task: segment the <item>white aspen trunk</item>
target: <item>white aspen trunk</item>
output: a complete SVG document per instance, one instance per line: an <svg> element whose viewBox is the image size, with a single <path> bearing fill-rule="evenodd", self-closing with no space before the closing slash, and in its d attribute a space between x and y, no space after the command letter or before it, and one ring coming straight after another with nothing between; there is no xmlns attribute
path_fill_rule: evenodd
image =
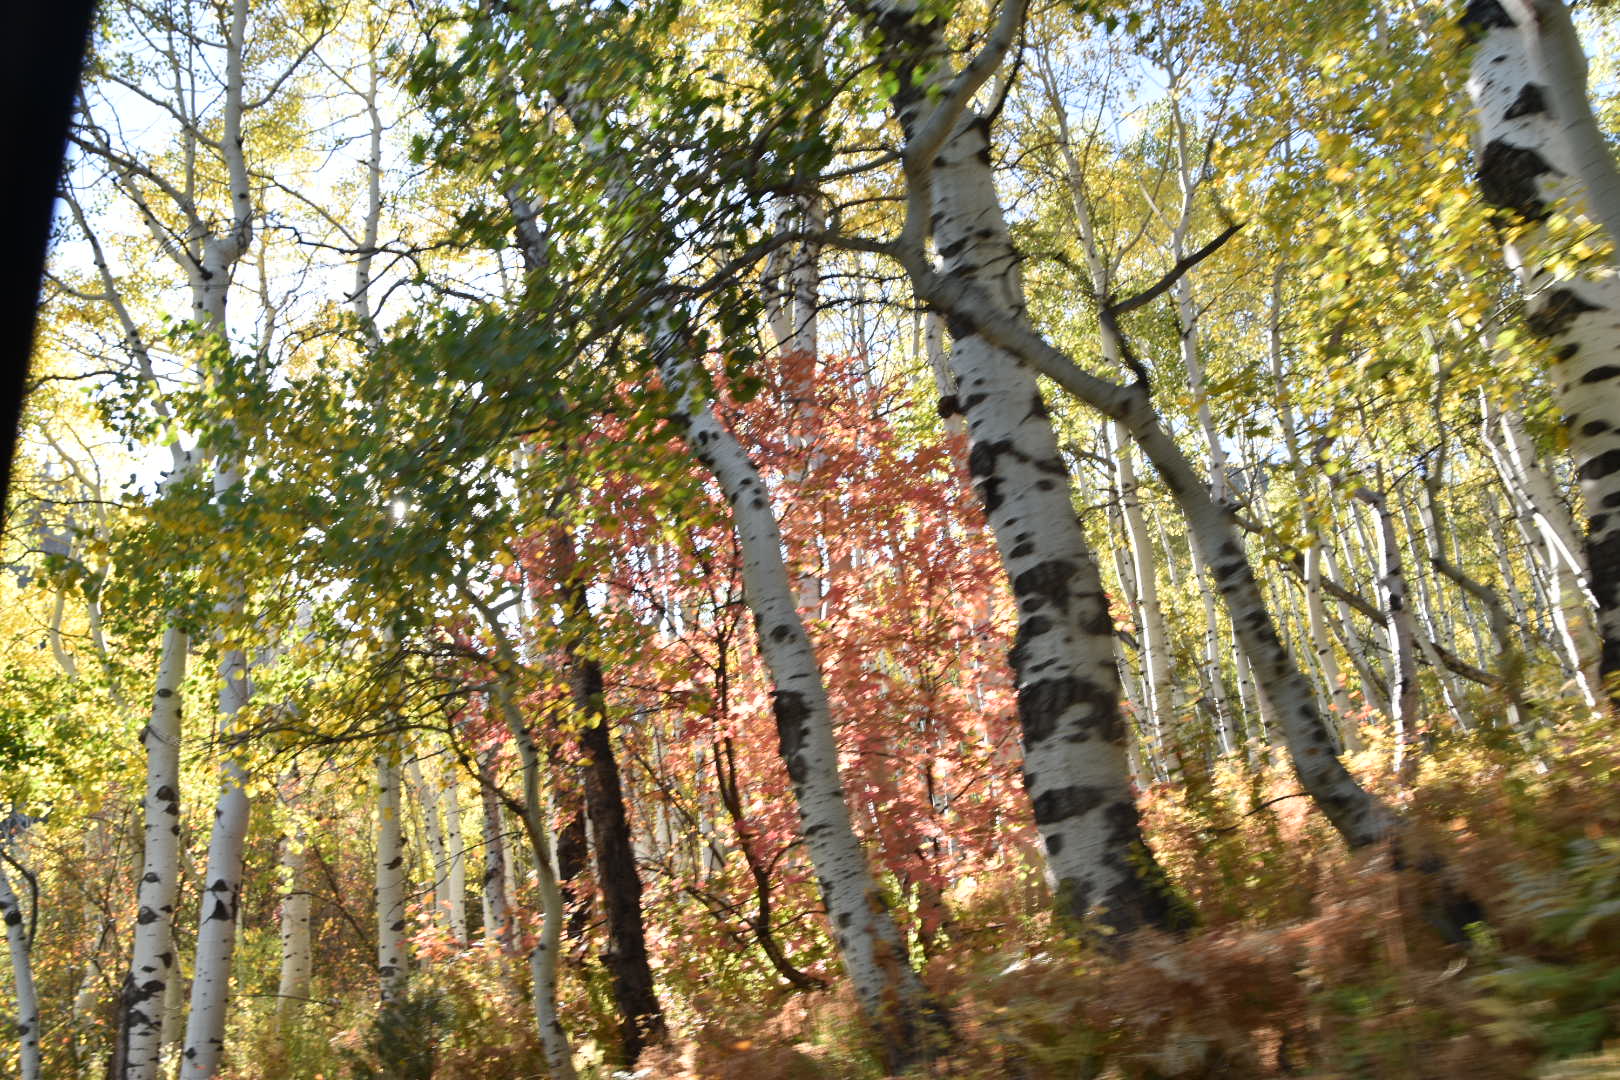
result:
<svg viewBox="0 0 1620 1080"><path fill-rule="evenodd" d="M448 896L449 856L441 823L437 793L425 781L417 757L413 753L406 758L404 775L412 796L421 813L430 866L432 919L435 926L445 929L449 928L449 905Z"/></svg>
<svg viewBox="0 0 1620 1080"><path fill-rule="evenodd" d="M1502 581L1502 589L1508 599L1512 616L1513 633L1517 636L1528 632L1531 622L1525 599L1518 583L1518 576L1501 526L1502 512L1496 493L1489 485L1484 488L1485 515L1492 546L1497 560L1497 571Z"/></svg>
<svg viewBox="0 0 1620 1080"><path fill-rule="evenodd" d="M1128 436L1119 424L1110 425L1112 436L1111 455L1114 460L1123 523L1132 559L1133 578L1141 617L1138 626L1145 678L1144 684L1154 754L1172 781L1182 773L1173 730L1175 722L1174 699L1175 688L1169 652L1169 630L1158 595L1156 559L1140 502L1131 446Z"/></svg>
<svg viewBox="0 0 1620 1080"><path fill-rule="evenodd" d="M1571 15L1571 7L1560 0L1506 0L1506 10L1522 29L1529 65L1539 76L1567 161L1572 164L1572 174L1579 178L1589 213L1607 231L1609 242L1620 252L1620 173L1607 140L1591 108L1587 83L1588 63Z"/></svg>
<svg viewBox="0 0 1620 1080"><path fill-rule="evenodd" d="M532 1002L547 1064L553 1080L575 1080L572 1048L561 1021L557 1003L558 962L563 918L563 898L555 867L551 834L546 821L538 751L514 699L508 673L517 667L516 657L497 622L490 627L500 642L502 670L498 675L495 688L496 702L518 747L523 779L524 794L522 819L534 859L543 910L541 935L528 957L533 991Z"/></svg>
<svg viewBox="0 0 1620 1080"><path fill-rule="evenodd" d="M998 507L1011 500L1008 493L1056 488L1045 446L1021 443L1014 437L1037 427L1052 439L1032 374L1045 374L1075 396L1125 426L1178 503L1227 608L1231 624L1287 739L1290 758L1302 783L1348 843L1357 847L1383 840L1398 822L1393 813L1354 780L1334 753L1334 738L1322 719L1313 689L1278 637L1229 508L1211 497L1206 481L1167 434L1152 406L1143 371L1134 386L1122 387L1090 374L1034 331L1024 314L1014 251L1007 237L993 181L987 123L967 106L973 74L986 78L997 47L1010 50L1022 25L1023 5L1007 3L988 44L960 76L936 58L947 54L939 21L925 18L910 4L890 3L876 20L885 37L912 60L913 66L895 65L901 91L893 99L908 137L905 165L910 186L906 228L892 250L908 271L916 294L946 314L962 354L968 341L1000 363L979 373L957 368L974 440L982 438L970 403L982 385L989 392L1013 384L1007 369L1028 364L1019 399L996 402L1023 422L1011 430L985 425L980 475ZM1045 517L1032 519L1028 504L1000 519L1020 544L1045 535ZM910 234L926 222L931 224L943 264L936 273ZM918 147L940 147L930 176L916 156ZM1097 580L1077 527L1074 531L1089 570L1081 581ZM929 207L916 202L930 188L917 184L919 174L932 181ZM1016 583L1019 573L1005 547L1002 554ZM1013 457L1017 464L1003 477L996 466ZM1111 667L1102 684L1118 696ZM1025 603L1022 617L1049 614ZM921 86L911 81L925 64L929 73ZM1109 317L1103 318L1105 337L1112 336ZM1066 521L1074 515L1064 491ZM929 101L932 91L943 91L935 105ZM1018 652L1028 647L1021 629Z"/></svg>
<svg viewBox="0 0 1620 1080"><path fill-rule="evenodd" d="M182 1080L210 1080L218 1071L222 1053L242 880L242 854L249 818L245 771L231 755L237 735L236 716L252 695L245 653L239 648L226 648L220 657L219 732L226 758L221 765L221 788L216 807L203 886L192 990L180 1076ZM243 61L246 50L247 0L231 0L225 55L225 82L219 147L226 167L231 208L228 233L207 235L200 244L202 257L191 282L194 316L200 328L220 342L228 342L226 305L234 267L247 250L253 235L253 204L243 145ZM234 490L241 482L238 462L220 461L213 484L216 500ZM241 585L233 581L218 609L227 623L241 614L245 597Z"/></svg>
<svg viewBox="0 0 1620 1080"><path fill-rule="evenodd" d="M770 678L780 751L792 782L801 828L831 924L832 934L864 1015L882 1037L888 1063L901 1068L925 1055L935 1015L855 834L838 767L838 754L827 692L785 560L782 535L761 476L732 432L714 415L689 354L691 341L678 312L667 307L651 313L654 355L689 448L715 478L732 509L734 530L742 556L744 597L755 622L757 644ZM590 131L598 106L585 102L565 106L588 151L607 164L607 147Z"/></svg>
<svg viewBox="0 0 1620 1080"><path fill-rule="evenodd" d="M164 1003L171 983L178 976L172 933L178 884L181 691L185 676L190 642L185 631L171 624L164 633L151 712L141 738L147 761L144 813L144 850L142 875L137 890L137 919L133 933L131 966L124 985L125 1075L130 1080L156 1080L160 1065Z"/></svg>
<svg viewBox="0 0 1620 1080"><path fill-rule="evenodd" d="M1388 716L1392 712L1384 690L1387 681L1380 675L1356 624L1354 613L1349 603L1341 596L1336 599L1337 618L1334 626L1357 673L1364 701L1369 707ZM1342 590L1347 587L1340 573L1327 537L1322 538L1321 562L1324 582Z"/></svg>
<svg viewBox="0 0 1620 1080"><path fill-rule="evenodd" d="M186 981L177 958L165 995L160 1036L160 1058L166 1062L178 1058L182 1045L187 997ZM160 1077L164 1073L160 1067Z"/></svg>
<svg viewBox="0 0 1620 1080"><path fill-rule="evenodd" d="M389 740L376 756L377 823L375 872L376 917L378 933L377 968L380 1001L385 1005L401 998L409 977L406 937L406 910L405 853L402 832L402 805L399 760L401 749L396 740Z"/></svg>
<svg viewBox="0 0 1620 1080"><path fill-rule="evenodd" d="M441 782L444 795L446 843L449 862L447 878L449 920L452 935L458 944L465 944L468 940L468 930L466 906L466 855L459 794L459 778L454 757L446 754L442 765Z"/></svg>
<svg viewBox="0 0 1620 1080"><path fill-rule="evenodd" d="M1431 575L1423 572L1423 567L1433 564L1428 553L1437 550L1427 528L1427 521L1415 518L1412 505L1410 501L1402 505L1409 543L1420 570L1415 576L1418 586L1417 618L1424 632L1417 640L1420 649L1433 670L1448 712L1459 729L1464 732L1472 730L1472 725L1463 707L1455 676L1445 667L1434 644L1441 644L1455 653L1457 649L1456 637L1452 627L1445 624L1437 614L1439 607L1435 599L1436 589L1431 586ZM1443 625L1447 633L1441 633Z"/></svg>
<svg viewBox="0 0 1620 1080"><path fill-rule="evenodd" d="M482 815L483 871L481 894L483 922L483 938L486 944L493 942L504 952L512 952L513 941L508 881L509 873L500 803L496 790L495 751L487 750L479 761Z"/></svg>
<svg viewBox="0 0 1620 1080"><path fill-rule="evenodd" d="M864 1012L885 1037L892 1060L909 1061L921 1052L928 1016L925 995L855 835L838 768L838 755L825 685L784 563L781 533L758 472L732 434L698 395L694 375L679 358L678 344L669 350L661 372L685 422L685 438L699 459L717 479L733 511L733 524L743 556L744 597L755 620L757 643L773 684L773 703L782 757L786 762L800 816L801 828L832 924L834 939Z"/></svg>
<svg viewBox="0 0 1620 1080"><path fill-rule="evenodd" d="M1195 404L1196 417L1208 448L1209 460L1208 474L1211 497L1220 504L1229 498L1226 471L1227 455L1209 405L1199 345L1199 308L1194 291L1193 276L1190 271L1181 275L1170 287L1180 330L1180 355ZM1193 225L1196 195L1200 182L1189 152L1186 128L1181 110L1181 93L1173 81L1168 95L1177 153L1177 171L1182 198L1179 216L1171 233L1171 257L1178 266L1187 256L1187 236Z"/></svg>
<svg viewBox="0 0 1620 1080"><path fill-rule="evenodd" d="M1596 708L1602 684L1600 670L1602 646L1592 622L1588 570L1572 517L1552 481L1537 459L1534 444L1515 409L1499 411L1490 403L1487 416L1495 415L1501 435L1501 454L1497 465L1527 511L1546 556L1544 588L1547 609L1567 657L1567 668L1588 708Z"/></svg>
<svg viewBox="0 0 1620 1080"><path fill-rule="evenodd" d="M1562 504L1553 499L1547 504L1556 514L1551 518L1537 513L1529 492L1546 478L1532 456L1525 460L1508 448L1515 441L1499 410L1483 393L1481 397L1486 419L1482 426L1483 441L1508 499L1534 599L1524 624L1531 636L1552 646L1570 685L1576 687L1589 708L1595 703L1590 659L1597 650L1584 646L1585 607L1573 610L1561 600L1576 594L1568 561L1562 553L1570 550L1558 541ZM1546 630L1549 618L1554 630Z"/></svg>
<svg viewBox="0 0 1620 1080"><path fill-rule="evenodd" d="M1376 516L1382 541L1380 562L1381 598L1386 617L1386 630L1390 651L1394 659L1390 697L1393 708L1394 743L1392 769L1403 780L1409 779L1414 762L1412 758L1421 719L1422 704L1416 661L1416 633L1410 609L1400 547L1393 520L1382 494L1362 487L1355 494L1371 507Z"/></svg>
<svg viewBox="0 0 1620 1080"><path fill-rule="evenodd" d="M1197 584L1205 619L1205 627L1203 637L1202 669L1204 673L1201 683L1210 700L1216 722L1217 735L1222 755L1228 756L1234 753L1241 736L1236 730L1222 668L1221 634L1214 594L1208 583L1208 577L1196 544L1189 547L1193 575Z"/></svg>
<svg viewBox="0 0 1620 1080"><path fill-rule="evenodd" d="M1304 554L1308 626L1311 639L1324 680L1328 686L1336 721L1347 751L1358 752L1364 747L1356 725L1350 718L1351 706L1349 696L1341 678L1333 643L1328 628L1322 588L1322 538L1313 532Z"/></svg>
<svg viewBox="0 0 1620 1080"><path fill-rule="evenodd" d="M234 756L237 715L253 696L245 652L239 648L226 648L221 655L219 710L220 737L226 757L221 766L221 786L211 833L202 895L191 1003L182 1058L181 1080L206 1080L217 1073L222 1052L242 883L242 855L249 821L249 802L246 792L247 774ZM216 497L239 485L240 475L233 466L225 466L215 478ZM219 607L226 619L239 616L243 601L240 592Z"/></svg>
<svg viewBox="0 0 1620 1080"><path fill-rule="evenodd" d="M1020 628L1010 657L1016 680L1024 752L1023 773L1047 859L1048 875L1061 910L1076 918L1093 916L1120 933L1175 919L1160 871L1142 839L1127 755L1110 616L1097 564L1076 514L1068 476L1036 377L1004 346L987 337L965 309L939 303L933 280L978 291L994 314L1029 332L1018 263L994 185L988 120L967 106L968 95L998 66L995 59L958 73L949 62L943 20L928 18L912 0L876 4L870 22L882 51L879 62L898 84L890 103L905 135L908 234L916 239L901 255L918 295L945 314L953 340L949 358L972 443L969 465L1017 604ZM1023 4L1009 2L1000 14L989 50L1011 48L1022 20ZM932 268L919 243L925 222L931 226L940 268Z"/></svg>
<svg viewBox="0 0 1620 1080"><path fill-rule="evenodd" d="M4 860L0 860L0 918L5 924L13 976L13 989L16 1006L14 1031L19 1043L18 1059L21 1080L40 1080L43 1071L39 1039L40 1034L39 1005L31 964L31 944L24 914L10 884Z"/></svg>
<svg viewBox="0 0 1620 1080"><path fill-rule="evenodd" d="M306 829L301 824L283 841L281 862L288 889L283 899L280 913L281 963L278 982L277 1019L283 1029L302 1012L302 1007L310 997L312 972L311 923L312 893L309 887Z"/></svg>
<svg viewBox="0 0 1620 1080"><path fill-rule="evenodd" d="M1587 515L1583 563L1596 605L1601 679L1620 677L1620 357L1620 332L1614 328L1620 296L1615 250L1572 273L1557 267L1565 239L1549 236L1544 224L1554 206L1574 221L1598 222L1612 238L1620 215L1620 181L1610 152L1586 105L1584 60L1562 4L1546 0L1494 2L1478 0L1468 5L1464 24L1478 40L1468 85L1479 118L1479 184L1486 201L1523 228L1504 245L1507 263L1518 273L1526 295L1526 329L1544 343ZM1612 707L1620 687L1593 686Z"/></svg>

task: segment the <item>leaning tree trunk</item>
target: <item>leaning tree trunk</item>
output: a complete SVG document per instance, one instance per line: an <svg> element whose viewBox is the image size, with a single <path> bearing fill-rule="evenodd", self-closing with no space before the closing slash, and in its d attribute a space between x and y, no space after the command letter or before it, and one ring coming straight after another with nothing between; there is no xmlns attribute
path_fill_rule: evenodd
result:
<svg viewBox="0 0 1620 1080"><path fill-rule="evenodd" d="M1515 230L1505 246L1507 262L1519 275L1527 297L1526 328L1544 344L1586 510L1585 561L1597 610L1601 648L1600 671L1611 708L1619 701L1620 653L1620 329L1620 275L1616 274L1616 252L1575 272L1562 268L1565 244L1545 227L1555 206L1578 223L1608 222L1614 201L1602 181L1612 179L1616 167L1606 147L1591 137L1591 116L1585 101L1584 61L1577 48L1551 49L1555 35L1568 45L1567 12L1547 10L1547 0L1471 0L1462 23L1477 40L1468 87L1479 115L1479 184L1483 196Z"/></svg>
<svg viewBox="0 0 1620 1080"><path fill-rule="evenodd" d="M1110 613L1096 561L1077 515L1066 468L1034 374L962 312L923 296L943 311L954 342L948 358L971 441L969 465L1017 604L1019 628L1011 655L1024 748L1023 772L1059 908L1077 919L1094 918L1116 934L1173 922L1173 907L1162 874L1143 841L1131 782ZM880 50L878 62L899 87L890 100L905 137L909 235L928 219L942 264L937 275L958 288L976 290L1000 317L1027 323L1018 262L996 194L990 162L989 121L966 105L974 75L981 84L988 70L968 71L965 84L948 62L943 22L903 0L872 5L868 13ZM994 34L1003 49L1011 46L1022 10L1010 2ZM925 268L912 265L914 285Z"/></svg>
<svg viewBox="0 0 1620 1080"><path fill-rule="evenodd" d="M799 812L801 827L833 928L833 936L864 1012L884 1038L890 1064L900 1068L924 1055L934 1024L924 988L909 963L900 936L855 834L838 769L838 754L829 701L814 650L797 607L797 598L784 559L781 533L759 473L730 430L723 425L699 393L696 378L675 345L667 350L661 374L676 403L687 444L716 478L733 510L733 524L743 556L744 597L755 619L757 642L771 681L776 726Z"/></svg>
<svg viewBox="0 0 1620 1080"><path fill-rule="evenodd" d="M547 1064L554 1080L575 1080L572 1048L561 1022L557 999L558 967L563 917L563 897L554 862L550 831L545 819L540 776L540 756L526 722L516 704L509 673L517 667L516 656L504 639L497 623L490 626L503 643L495 691L496 702L518 747L523 781L522 821L534 857L543 908L541 933L529 956L533 995L532 1002Z"/></svg>
<svg viewBox="0 0 1620 1080"><path fill-rule="evenodd" d="M1040 336L1023 310L1013 250L996 196L986 120L965 105L972 92L996 65L993 52L1012 48L1022 24L1022 4L1009 2L985 50L959 75L936 58L946 53L941 24L908 2L889 2L872 16L887 50L880 58L901 86L893 100L907 134L905 157L909 204L900 240L884 248L903 264L919 297L945 314L966 361L956 367L975 446L974 469L1020 603L1021 632L1013 655L1020 674L1021 718L1043 752L1052 769L1026 758L1026 769L1049 838L1069 831L1050 824L1067 821L1093 845L1078 856L1077 881L1089 888L1097 878L1113 878L1126 893L1108 916L1127 925L1167 920L1170 912L1151 867L1124 851L1141 852L1138 819L1129 791L1111 651L1091 661L1112 630L1097 575L1068 498L1044 500L1067 481L1033 377L1038 371L1127 429L1179 505L1224 602L1236 637L1284 734L1301 784L1349 844L1360 847L1384 839L1398 822L1393 812L1358 784L1340 762L1311 685L1277 634L1230 507L1213 499L1206 479L1164 431L1144 380L1127 388L1092 375ZM1109 784L1068 783L1064 764L1075 759ZM943 266L935 270L921 244L922 223L930 219ZM1047 848L1053 858L1074 858L1067 834ZM1066 537L1067 551L1036 549L1037 540ZM1006 509L1017 496L1021 513Z"/></svg>
<svg viewBox="0 0 1620 1080"><path fill-rule="evenodd" d="M30 929L9 881L4 858L0 858L0 918L5 924L13 975L13 987L17 1010L14 1031L19 1041L19 1064L21 1080L40 1080L42 1064L39 1037L39 1004L32 971Z"/></svg>
<svg viewBox="0 0 1620 1080"><path fill-rule="evenodd" d="M704 393L701 375L691 358L693 336L674 307L660 304L649 316L658 369L688 447L715 478L732 509L733 527L741 551L745 601L754 617L757 641L772 686L773 706L781 752L791 780L805 842L832 925L832 934L865 1016L882 1037L889 1065L897 1070L928 1055L930 1040L939 1033L938 1016L908 959L904 945L854 831L841 780L829 699L815 653L797 606L797 596L784 559L782 535L761 476L731 430L719 420ZM616 178L617 166L595 130L600 105L588 101L564 104L586 150L609 174L608 191L627 193L628 182Z"/></svg>

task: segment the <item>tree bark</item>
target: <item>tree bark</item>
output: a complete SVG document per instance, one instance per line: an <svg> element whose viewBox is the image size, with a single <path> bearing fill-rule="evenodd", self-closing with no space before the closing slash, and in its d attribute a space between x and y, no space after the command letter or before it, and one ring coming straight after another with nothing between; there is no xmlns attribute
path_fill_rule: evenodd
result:
<svg viewBox="0 0 1620 1080"><path fill-rule="evenodd" d="M156 1080L159 1072L164 1008L169 982L178 977L173 932L178 883L181 692L186 670L190 642L187 632L172 624L164 631L160 664L149 720L141 736L147 762L144 826L143 873L137 888L137 919L133 935L131 964L123 989L124 1075L129 1080Z"/></svg>
<svg viewBox="0 0 1620 1080"><path fill-rule="evenodd" d="M39 1003L32 972L30 931L6 871L6 859L0 859L0 919L5 925L13 975L13 989L16 1005L14 1032L19 1042L19 1064L21 1080L41 1080L42 1060L40 1046ZM0 837L0 842L9 844L9 840Z"/></svg>
<svg viewBox="0 0 1620 1080"><path fill-rule="evenodd" d="M615 1004L620 1018L620 1036L626 1064L633 1065L645 1047L662 1041L666 1033L646 950L641 900L642 890L606 708L601 666L593 659L576 654L570 657L570 686L576 706L587 724L580 733L580 746L584 759L585 809L591 824L597 883L602 895L607 939L602 961L610 973ZM584 602L583 590L579 590L576 605Z"/></svg>
<svg viewBox="0 0 1620 1080"><path fill-rule="evenodd" d="M397 739L390 739L380 750L375 759L377 804L376 863L375 876L379 999L385 1005L398 1000L403 995L409 975L406 940L406 909L405 856L402 833L402 806L399 759L402 750Z"/></svg>
<svg viewBox="0 0 1620 1080"><path fill-rule="evenodd" d="M1466 8L1463 25L1477 40L1468 87L1479 116L1479 185L1484 198L1519 230L1505 244L1506 261L1519 275L1527 300L1526 329L1544 343L1586 509L1585 562L1597 611L1603 696L1612 709L1620 698L1620 562L1620 334L1613 325L1620 308L1620 277L1615 274L1614 230L1620 219L1620 189L1611 155L1592 119L1584 95L1584 61L1562 5L1554 1L1474 0ZM1612 240L1609 254L1572 273L1557 269L1545 223L1555 204L1574 220L1599 221Z"/></svg>
<svg viewBox="0 0 1620 1080"><path fill-rule="evenodd" d="M1110 615L1097 564L1076 514L1065 465L1034 374L955 306L918 287L918 294L944 314L953 339L949 359L972 444L968 463L1017 603L1019 630L1010 658L1015 673L1024 748L1023 772L1058 905L1076 920L1095 918L1115 934L1175 922L1174 908L1161 872L1144 843L1130 778ZM1027 324L1018 264L994 186L988 121L967 104L1011 46L1022 22L1023 3L1008 2L985 50L960 72L952 70L942 22L908 0L872 4L866 9L882 69L897 82L891 104L905 137L904 164L909 205L904 240L920 259L923 228L931 225L942 279L975 292L1009 322ZM916 287L923 266L907 266Z"/></svg>

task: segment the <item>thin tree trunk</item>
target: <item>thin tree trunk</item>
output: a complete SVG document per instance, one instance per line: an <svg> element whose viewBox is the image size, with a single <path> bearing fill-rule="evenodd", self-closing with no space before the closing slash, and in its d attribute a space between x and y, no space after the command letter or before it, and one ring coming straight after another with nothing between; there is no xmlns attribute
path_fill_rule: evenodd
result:
<svg viewBox="0 0 1620 1080"><path fill-rule="evenodd" d="M1381 592L1390 652L1394 658L1390 696L1393 708L1394 742L1392 769L1403 782L1410 781L1415 764L1414 755L1421 719L1422 703L1416 664L1416 633L1411 614L1399 543L1393 520L1383 495L1366 488L1357 489L1356 496L1370 506L1375 514L1382 540L1380 564Z"/></svg>
<svg viewBox="0 0 1620 1080"><path fill-rule="evenodd" d="M769 676L781 752L791 780L804 837L833 928L833 936L866 1018L881 1035L889 1065L899 1069L927 1055L938 1017L908 959L900 937L855 834L838 769L838 754L826 689L783 555L783 539L763 480L732 432L719 420L703 394L700 376L691 366L688 332L678 311L666 306L650 314L658 369L689 448L716 479L732 509L734 529L743 558L744 597L754 618L758 646ZM597 104L568 103L572 123L582 133L593 132ZM605 144L594 134L583 134L585 147L610 173L614 167Z"/></svg>
<svg viewBox="0 0 1620 1080"><path fill-rule="evenodd" d="M1157 561L1139 498L1131 444L1125 431L1115 423L1110 448L1115 468L1123 523L1131 554L1136 597L1141 616L1138 628L1154 756L1160 762L1168 778L1174 781L1181 773L1180 755L1176 744L1174 699L1175 687L1171 669L1169 628L1159 599L1157 583Z"/></svg>
<svg viewBox="0 0 1620 1080"><path fill-rule="evenodd" d="M417 758L414 753L405 758L404 779L421 813L422 835L425 840L430 864L430 888L432 921L435 926L446 930L450 929L448 891L449 857L441 824L438 794L425 780Z"/></svg>
<svg viewBox="0 0 1620 1080"><path fill-rule="evenodd" d="M445 827L449 861L448 880L448 909L452 936L457 943L464 945L468 940L468 930L466 904L466 851L462 826L459 793L459 779L454 758L450 755L445 755L440 774L445 804Z"/></svg>
<svg viewBox="0 0 1620 1080"><path fill-rule="evenodd" d="M495 767L495 749L482 752L479 760L480 780L480 798L482 810L483 870L481 891L483 923L482 934L486 944L493 942L505 953L513 952L513 930L507 878L505 839Z"/></svg>
<svg viewBox="0 0 1620 1080"><path fill-rule="evenodd" d="M398 1000L403 995L409 976L406 940L406 909L405 852L402 833L402 805L399 758L403 751L397 739L390 739L376 755L377 822L375 868L377 943L377 968L380 1001L385 1005Z"/></svg>
<svg viewBox="0 0 1620 1080"><path fill-rule="evenodd" d="M40 1080L42 1073L40 1042L39 1002L32 971L30 928L11 886L6 867L7 860L0 857L0 918L5 924L13 975L13 991L16 1004L14 1031L19 1043L18 1057L21 1080ZM10 843L4 838L0 838L0 843Z"/></svg>

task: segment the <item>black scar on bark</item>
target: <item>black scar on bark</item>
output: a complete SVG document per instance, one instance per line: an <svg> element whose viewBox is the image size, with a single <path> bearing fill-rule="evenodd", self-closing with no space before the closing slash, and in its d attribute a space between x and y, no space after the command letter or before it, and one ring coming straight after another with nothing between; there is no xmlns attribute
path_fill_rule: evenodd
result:
<svg viewBox="0 0 1620 1080"><path fill-rule="evenodd" d="M791 630L787 624L780 624L771 630L770 635L771 640L779 643L788 639L791 635Z"/></svg>
<svg viewBox="0 0 1620 1080"><path fill-rule="evenodd" d="M215 906L209 915L207 921L220 920L230 921L232 917L229 909L222 900L216 899Z"/></svg>
<svg viewBox="0 0 1620 1080"><path fill-rule="evenodd" d="M403 855L402 855L385 864L384 870L393 870L399 868L403 862Z"/></svg>
<svg viewBox="0 0 1620 1080"><path fill-rule="evenodd" d="M18 925L22 920L20 912L16 907L8 907L5 912L4 916L4 920L7 925Z"/></svg>
<svg viewBox="0 0 1620 1080"><path fill-rule="evenodd" d="M1067 612L1069 605L1069 583L1077 572L1074 564L1066 560L1058 559L1041 563L1017 575L1013 582L1013 591L1021 607L1030 612L1037 611L1048 604L1057 612Z"/></svg>
<svg viewBox="0 0 1620 1080"><path fill-rule="evenodd" d="M939 415L942 419L947 419L957 415L965 415L957 395L943 395L939 400L936 407Z"/></svg>
<svg viewBox="0 0 1620 1080"><path fill-rule="evenodd" d="M972 320L959 312L954 312L947 313L946 320L947 328L953 339L958 341L974 335L977 331L976 326Z"/></svg>
<svg viewBox="0 0 1620 1080"><path fill-rule="evenodd" d="M1537 178L1554 170L1537 151L1512 145L1498 139L1487 144L1481 153L1477 176L1482 195L1487 203L1493 206L1514 211L1527 220L1538 221L1545 217L1547 212L1536 185Z"/></svg>
<svg viewBox="0 0 1620 1080"><path fill-rule="evenodd" d="M1011 439L977 442L970 451L968 461L970 475L980 481L978 485L986 513L992 513L998 509L1004 500L1001 490L1001 480L994 475L998 458L1003 454L1015 452Z"/></svg>
<svg viewBox="0 0 1620 1080"><path fill-rule="evenodd" d="M156 695L160 698L168 698L174 696L174 690L167 688L161 688L156 691Z"/></svg>
<svg viewBox="0 0 1620 1080"><path fill-rule="evenodd" d="M405 920L399 920L391 925L390 930L393 932L402 931L405 927Z"/></svg>
<svg viewBox="0 0 1620 1080"><path fill-rule="evenodd" d="M1554 338L1566 333L1580 315L1602 309L1587 301L1569 288L1551 290L1535 311L1526 317L1525 322L1531 333L1540 338Z"/></svg>
<svg viewBox="0 0 1620 1080"><path fill-rule="evenodd" d="M1612 425L1605 421L1601 420L1594 420L1586 423L1582 428L1582 434L1589 437L1598 435L1610 430Z"/></svg>
<svg viewBox="0 0 1620 1080"><path fill-rule="evenodd" d="M1620 529L1598 539L1589 537L1585 545L1589 566L1591 570L1591 585L1601 612L1611 611L1620 606ZM1605 674L1614 669L1608 665L1609 655L1615 644L1605 639L1604 646Z"/></svg>
<svg viewBox="0 0 1620 1080"><path fill-rule="evenodd" d="M1543 89L1536 83L1527 83L1522 88L1517 98L1504 114L1504 119L1509 120L1525 116L1547 112Z"/></svg>
<svg viewBox="0 0 1620 1080"><path fill-rule="evenodd" d="M1008 662L1015 672L1022 671L1027 660L1028 646L1033 639L1048 632L1053 626L1052 621L1044 616L1037 615L1023 621L1018 628L1013 646L1008 653Z"/></svg>
<svg viewBox="0 0 1620 1080"><path fill-rule="evenodd" d="M1102 686L1074 675L1032 682L1018 690L1018 715L1026 745L1032 746L1050 737L1056 731L1059 717L1068 709L1077 705L1085 706L1090 717L1079 724L1069 740L1077 742L1089 741L1095 728L1101 728L1101 737L1111 742L1123 737L1123 725L1119 717L1115 696Z"/></svg>
<svg viewBox="0 0 1620 1080"><path fill-rule="evenodd" d="M1581 377L1580 381L1583 385L1606 381L1620 376L1620 366L1610 365L1601 365L1588 371Z"/></svg>
<svg viewBox="0 0 1620 1080"><path fill-rule="evenodd" d="M803 783L807 776L807 770L802 759L805 728L810 712L802 694L795 691L775 691L773 709L778 731L781 755L785 762L791 779L796 783Z"/></svg>
<svg viewBox="0 0 1620 1080"><path fill-rule="evenodd" d="M1089 813L1107 801L1101 789L1092 786L1076 785L1048 790L1033 800L1034 814L1037 825L1048 825Z"/></svg>
<svg viewBox="0 0 1620 1080"><path fill-rule="evenodd" d="M1510 18L1497 0L1470 0L1458 25L1466 31L1471 39L1476 39L1489 30L1495 28L1514 28L1516 24Z"/></svg>
<svg viewBox="0 0 1620 1080"><path fill-rule="evenodd" d="M1578 470L1579 478L1584 481L1593 481L1598 480L1620 469L1620 449L1611 449L1581 464Z"/></svg>

